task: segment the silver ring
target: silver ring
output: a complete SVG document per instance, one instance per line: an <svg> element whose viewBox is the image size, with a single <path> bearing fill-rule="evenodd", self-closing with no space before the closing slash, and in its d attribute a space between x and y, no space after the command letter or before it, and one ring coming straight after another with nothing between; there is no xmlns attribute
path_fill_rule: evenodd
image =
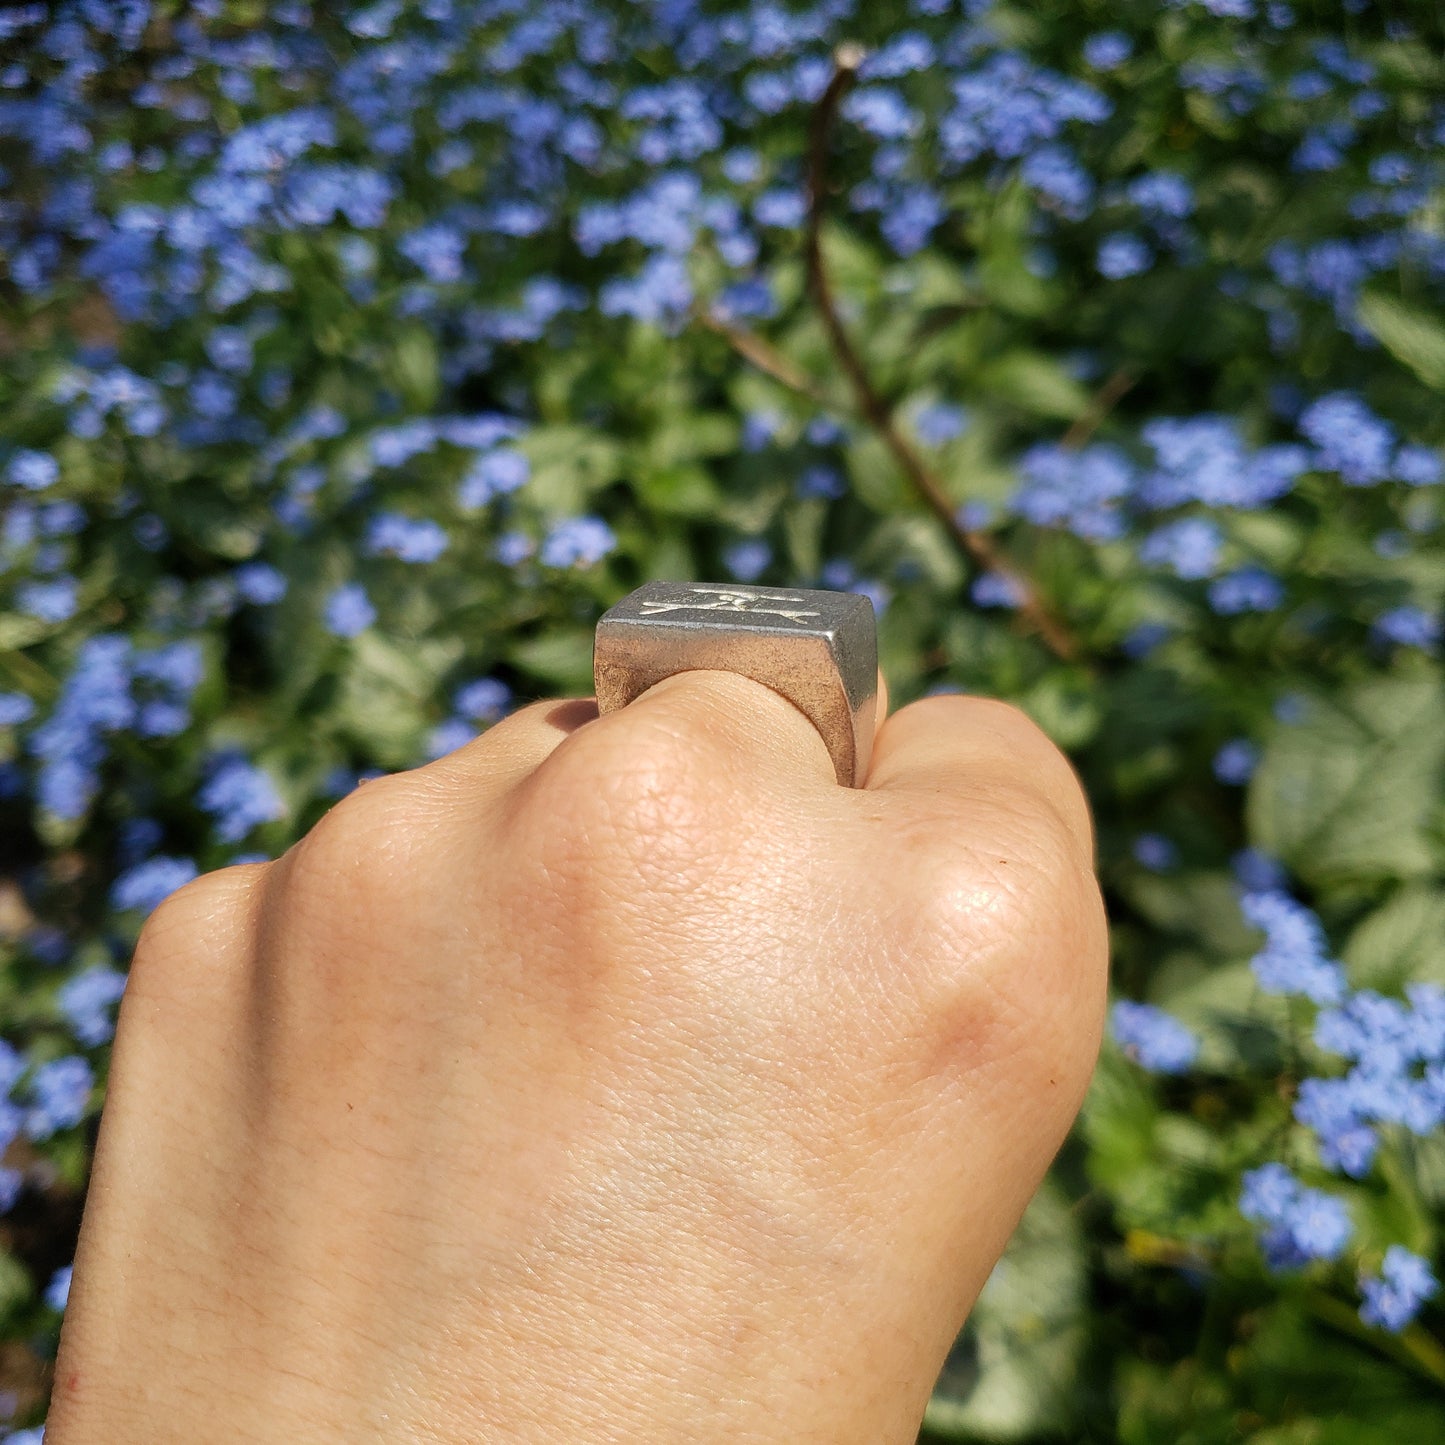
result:
<svg viewBox="0 0 1445 1445"><path fill-rule="evenodd" d="M866 775L873 741L877 695L877 624L871 599L862 594L825 590L653 581L626 596L603 615L597 624L594 651L595 690L600 714L618 710L660 680L682 671L706 669L738 673L771 688L795 704L815 724L833 760L838 783L857 788Z"/></svg>

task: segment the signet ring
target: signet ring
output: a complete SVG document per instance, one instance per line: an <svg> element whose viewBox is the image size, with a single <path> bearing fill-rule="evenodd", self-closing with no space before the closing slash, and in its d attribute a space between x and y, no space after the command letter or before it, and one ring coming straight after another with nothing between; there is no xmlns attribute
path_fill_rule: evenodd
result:
<svg viewBox="0 0 1445 1445"><path fill-rule="evenodd" d="M639 587L608 610L597 623L594 650L594 681L599 714L618 710L665 677L690 670L721 670L747 676L787 698L815 724L832 758L838 783L844 786L860 787L867 771L873 740L877 699L877 641L874 605L865 594L827 590L658 581Z"/></svg>

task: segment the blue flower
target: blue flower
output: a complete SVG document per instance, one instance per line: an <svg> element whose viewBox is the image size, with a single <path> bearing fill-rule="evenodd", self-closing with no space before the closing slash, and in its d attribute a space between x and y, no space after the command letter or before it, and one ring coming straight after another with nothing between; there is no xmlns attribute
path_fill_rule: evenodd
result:
<svg viewBox="0 0 1445 1445"><path fill-rule="evenodd" d="M455 695L454 704L457 713L463 717L475 721L495 722L503 716L512 703L512 691L506 684L497 678L481 678L463 686Z"/></svg>
<svg viewBox="0 0 1445 1445"><path fill-rule="evenodd" d="M1179 859L1178 847L1165 836L1155 833L1144 833L1135 839L1131 850L1135 860L1150 871L1165 872L1177 866Z"/></svg>
<svg viewBox="0 0 1445 1445"><path fill-rule="evenodd" d="M32 699L21 693L0 693L0 726L16 726L29 720L35 714L35 705Z"/></svg>
<svg viewBox="0 0 1445 1445"><path fill-rule="evenodd" d="M418 228L403 237L399 243L400 252L424 273L430 281L440 285L461 279L466 239L462 232L444 223L436 222Z"/></svg>
<svg viewBox="0 0 1445 1445"><path fill-rule="evenodd" d="M1380 482L1391 476L1396 438L1391 427L1373 414L1360 398L1350 393L1336 392L1316 400L1300 417L1299 430L1315 446L1315 463L1323 469L1337 471L1348 486L1365 486Z"/></svg>
<svg viewBox="0 0 1445 1445"><path fill-rule="evenodd" d="M1006 51L992 55L977 68L952 82L954 104L940 122L939 137L945 159L954 165L965 164L989 153L1003 159L1017 159L1043 144L1054 141L1069 123L1097 124L1111 115L1111 105L1095 88L1034 65L1018 52Z"/></svg>
<svg viewBox="0 0 1445 1445"><path fill-rule="evenodd" d="M1161 171L1145 174L1130 182L1127 188L1128 199L1152 218L1182 219L1190 214L1194 207L1193 189L1188 181L1176 172Z"/></svg>
<svg viewBox="0 0 1445 1445"><path fill-rule="evenodd" d="M155 818L141 816L131 816L123 820L117 830L117 855L122 863L128 866L150 855L160 846L164 836L164 828Z"/></svg>
<svg viewBox="0 0 1445 1445"><path fill-rule="evenodd" d="M1168 0L1177 8L1181 8L1190 3L1197 3L1210 14L1218 18L1250 19L1255 15L1255 0Z"/></svg>
<svg viewBox="0 0 1445 1445"><path fill-rule="evenodd" d="M1218 527L1210 520L1200 517L1186 517L1158 528L1145 539L1139 550L1139 559L1147 565L1166 567L1182 580L1197 580L1210 576L1217 566L1223 539Z"/></svg>
<svg viewBox="0 0 1445 1445"><path fill-rule="evenodd" d="M1392 475L1411 486L1430 486L1438 484L1445 475L1445 467L1438 452L1416 444L1405 443L1397 450L1392 468Z"/></svg>
<svg viewBox="0 0 1445 1445"><path fill-rule="evenodd" d="M476 735L474 727L464 718L450 717L430 731L426 746L426 755L429 760L435 760L452 752L472 741Z"/></svg>
<svg viewBox="0 0 1445 1445"><path fill-rule="evenodd" d="M1209 591L1210 606L1218 614L1227 616L1250 612L1266 612L1276 610L1284 600L1284 588L1278 578L1261 568L1250 566L1226 574L1211 584Z"/></svg>
<svg viewBox="0 0 1445 1445"><path fill-rule="evenodd" d="M741 540L724 549L723 559L730 575L743 582L755 582L772 562L772 549L766 541L754 538Z"/></svg>
<svg viewBox="0 0 1445 1445"><path fill-rule="evenodd" d="M216 820L216 834L222 842L238 843L258 825L285 817L285 806L269 774L239 755L222 756L215 764L197 796L198 806Z"/></svg>
<svg viewBox="0 0 1445 1445"><path fill-rule="evenodd" d="M0 1096L8 1096L25 1071L26 1063L24 1056L11 1044L6 1040L0 1038ZM4 1146L0 1146L1 1153Z"/></svg>
<svg viewBox="0 0 1445 1445"><path fill-rule="evenodd" d="M59 479L60 471L59 464L53 456L44 452L21 449L13 454L6 468L6 476L11 484L25 490L38 491L47 489Z"/></svg>
<svg viewBox="0 0 1445 1445"><path fill-rule="evenodd" d="M180 699L188 697L200 683L204 674L204 657L200 645L194 641L186 640L156 648L137 650L132 663L135 676L155 682Z"/></svg>
<svg viewBox="0 0 1445 1445"><path fill-rule="evenodd" d="M16 589L15 600L18 611L47 623L61 623L75 614L78 598L78 583L72 577L63 577L48 581L27 581Z"/></svg>
<svg viewBox="0 0 1445 1445"><path fill-rule="evenodd" d="M44 1292L44 1299L47 1306L58 1313L63 1312L67 1307L71 1286L73 1267L68 1265L57 1269L53 1272Z"/></svg>
<svg viewBox="0 0 1445 1445"><path fill-rule="evenodd" d="M1111 1033L1125 1054L1148 1071L1168 1074L1183 1074L1192 1066L1199 1052L1199 1040L1193 1033L1170 1014L1151 1005L1122 1000L1114 1004L1110 1015Z"/></svg>
<svg viewBox="0 0 1445 1445"><path fill-rule="evenodd" d="M1091 36L1085 42L1083 48L1083 58L1090 67L1097 70L1110 70L1116 68L1129 58L1133 51L1133 42L1129 37L1117 31L1104 31Z"/></svg>
<svg viewBox="0 0 1445 1445"><path fill-rule="evenodd" d="M1335 1197L1304 1186L1282 1164L1270 1163L1244 1174L1239 1205L1241 1215L1263 1227L1263 1245L1267 1262L1274 1270L1293 1269L1311 1261L1337 1259L1349 1241L1353 1229L1343 1202Z"/></svg>
<svg viewBox="0 0 1445 1445"><path fill-rule="evenodd" d="M945 214L943 202L937 192L925 186L915 185L901 188L885 208L880 224L881 231L896 254L905 257L914 255L926 245Z"/></svg>
<svg viewBox="0 0 1445 1445"><path fill-rule="evenodd" d="M1212 414L1190 418L1159 418L1146 423L1141 435L1155 452L1156 467L1139 486L1140 499L1146 506L1161 509L1196 501L1212 507L1257 508L1287 493L1310 462L1305 448L1292 445L1267 446L1251 453L1245 445L1234 420Z"/></svg>
<svg viewBox="0 0 1445 1445"><path fill-rule="evenodd" d="M759 195L753 204L753 214L758 223L763 226L781 229L796 229L804 222L807 212L805 199L801 191L794 189L773 188Z"/></svg>
<svg viewBox="0 0 1445 1445"><path fill-rule="evenodd" d="M1364 1300L1359 1313L1364 1323L1397 1333L1413 1320L1424 1303L1439 1292L1439 1283L1427 1260L1398 1245L1392 1245L1386 1250L1380 1276L1362 1279L1361 1288Z"/></svg>
<svg viewBox="0 0 1445 1445"><path fill-rule="evenodd" d="M544 566L560 568L593 565L609 554L616 545L616 536L601 518L592 515L560 520L550 530L541 547L540 560Z"/></svg>
<svg viewBox="0 0 1445 1445"><path fill-rule="evenodd" d="M1100 274L1109 279L1119 280L1143 273L1152 266L1154 260L1153 253L1141 237L1129 232L1117 232L1105 237L1098 248L1096 266Z"/></svg>
<svg viewBox="0 0 1445 1445"><path fill-rule="evenodd" d="M83 1118L95 1080L90 1064L80 1055L70 1055L41 1064L31 1076L26 1090L27 1108L24 1127L27 1137L39 1143L60 1131L78 1124Z"/></svg>
<svg viewBox="0 0 1445 1445"><path fill-rule="evenodd" d="M873 85L855 90L844 102L843 113L851 121L880 139L889 140L905 139L915 132L919 124L919 116L906 102L898 91L889 87Z"/></svg>
<svg viewBox="0 0 1445 1445"><path fill-rule="evenodd" d="M260 606L273 604L281 600L287 592L288 584L284 575L272 565L261 561L252 561L239 566L233 575L238 594L249 603Z"/></svg>
<svg viewBox="0 0 1445 1445"><path fill-rule="evenodd" d="M1316 1133L1321 1162L1327 1167L1355 1178L1362 1178L1371 1166L1379 1143L1378 1134L1369 1124L1376 1113L1365 1100L1356 1080L1308 1077L1301 1081L1292 1111L1295 1119Z"/></svg>
<svg viewBox="0 0 1445 1445"><path fill-rule="evenodd" d="M1258 763L1260 754L1258 746L1248 739L1238 738L1225 743L1214 756L1212 768L1215 775L1223 784L1242 785L1249 781Z"/></svg>
<svg viewBox="0 0 1445 1445"><path fill-rule="evenodd" d="M1391 609L1376 619L1372 629L1378 637L1390 642L1427 651L1433 651L1440 642L1442 634L1441 620L1437 615L1421 607L1406 604Z"/></svg>
<svg viewBox="0 0 1445 1445"><path fill-rule="evenodd" d="M1329 957L1323 929L1313 913L1281 890L1246 892L1241 899L1241 910L1247 921L1266 934L1266 946L1249 961L1260 987L1270 994L1303 995L1320 1004L1336 1003L1345 996L1345 977L1340 964Z"/></svg>
<svg viewBox="0 0 1445 1445"><path fill-rule="evenodd" d="M511 530L499 536L493 548L493 555L498 562L507 567L515 567L535 553L537 546L530 536L518 530Z"/></svg>
<svg viewBox="0 0 1445 1445"><path fill-rule="evenodd" d="M604 283L599 296L599 308L605 316L629 316L655 325L674 326L686 313L693 302L693 289L684 263L677 256L658 254L651 257L634 277L616 277Z"/></svg>
<svg viewBox="0 0 1445 1445"><path fill-rule="evenodd" d="M1143 621L1132 627L1122 640L1121 645L1125 655L1135 660L1145 659L1173 635L1172 629L1166 624L1158 621Z"/></svg>
<svg viewBox="0 0 1445 1445"><path fill-rule="evenodd" d="M1024 592L1018 581L1010 575L994 571L985 571L975 577L970 587L970 597L976 606L987 608L1015 608L1024 601Z"/></svg>
<svg viewBox="0 0 1445 1445"><path fill-rule="evenodd" d="M196 877L199 871L193 859L158 855L137 864L121 873L113 884L110 897L113 908L123 911L134 910L149 914L166 897Z"/></svg>
<svg viewBox="0 0 1445 1445"><path fill-rule="evenodd" d="M191 723L191 716L188 708L182 704L161 699L152 699L141 704L134 728L139 736L148 739L178 736L187 730Z"/></svg>
<svg viewBox="0 0 1445 1445"><path fill-rule="evenodd" d="M1054 202L1063 216L1077 221L1086 215L1094 197L1095 189L1093 179L1079 162L1072 150L1062 145L1049 145L1032 152L1023 161L1020 172L1024 182Z"/></svg>
<svg viewBox="0 0 1445 1445"><path fill-rule="evenodd" d="M41 807L63 819L75 820L84 814L97 787L98 769L108 753L107 734L133 724L137 706L131 694L132 648L125 638L99 633L82 643L51 715L34 729L28 741L32 752L42 760L38 796Z"/></svg>
<svg viewBox="0 0 1445 1445"><path fill-rule="evenodd" d="M833 445L843 440L847 434L843 425L833 416L827 413L820 413L810 419L805 430L805 435L808 442L815 446L824 447Z"/></svg>
<svg viewBox="0 0 1445 1445"><path fill-rule="evenodd" d="M375 623L377 614L361 584L353 582L344 584L333 591L327 600L323 614L326 627L333 635L344 638L355 637Z"/></svg>
<svg viewBox="0 0 1445 1445"><path fill-rule="evenodd" d="M820 464L815 464L804 469L797 480L795 491L800 498L816 498L826 500L836 500L845 494L846 486L840 474L832 467Z"/></svg>
<svg viewBox="0 0 1445 1445"><path fill-rule="evenodd" d="M371 518L364 545L370 554L391 556L408 563L432 563L445 552L449 540L444 529L434 520L413 518L398 513L382 512Z"/></svg>
<svg viewBox="0 0 1445 1445"><path fill-rule="evenodd" d="M515 491L525 484L530 475L530 464L523 453L507 448L501 448L479 453L463 480L458 493L460 504L469 509L480 508L495 498Z"/></svg>
<svg viewBox="0 0 1445 1445"><path fill-rule="evenodd" d="M113 1036L114 1027L109 1010L119 999L125 988L126 976L116 970L94 966L72 977L60 989L58 1003L76 1037L84 1045L97 1046L106 1042Z"/></svg>
<svg viewBox="0 0 1445 1445"><path fill-rule="evenodd" d="M777 302L770 283L764 278L749 278L726 285L713 304L713 313L723 320L733 320L771 317L777 313Z"/></svg>
<svg viewBox="0 0 1445 1445"><path fill-rule="evenodd" d="M1047 442L1029 449L1020 460L1021 484L1011 500L1011 507L1021 516L1038 526L1061 526L1083 538L1105 541L1122 535L1123 517L1120 507L1134 483L1134 469L1122 451L1107 444L1093 444L1078 450Z"/></svg>

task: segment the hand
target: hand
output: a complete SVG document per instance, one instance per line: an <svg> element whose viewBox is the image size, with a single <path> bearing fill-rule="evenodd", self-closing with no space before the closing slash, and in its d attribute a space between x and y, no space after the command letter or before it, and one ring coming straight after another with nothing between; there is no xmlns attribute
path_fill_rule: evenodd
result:
<svg viewBox="0 0 1445 1445"><path fill-rule="evenodd" d="M736 674L694 672L673 677L601 719L590 701L537 703L437 763L361 786L274 864L228 868L195 881L163 903L143 930L122 1009L46 1435L49 1442L607 1441L887 1442L912 1440L946 1350L1078 1110L1102 1030L1106 945L1086 804L1068 763L1027 719L1005 705L951 695L914 702L881 725L866 788L843 789L814 727L782 697Z"/></svg>

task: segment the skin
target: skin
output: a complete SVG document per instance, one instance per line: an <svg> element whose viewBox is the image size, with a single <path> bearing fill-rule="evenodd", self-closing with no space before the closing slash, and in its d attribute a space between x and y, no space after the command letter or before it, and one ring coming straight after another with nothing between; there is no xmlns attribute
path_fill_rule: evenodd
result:
<svg viewBox="0 0 1445 1445"><path fill-rule="evenodd" d="M146 922L124 999L46 1434L53 1445L222 1439L232 1442L727 1441L874 1445L912 1440L947 1349L1076 1114L1097 1053L1104 1008L1107 944L1087 804L1068 762L1023 714L990 700L942 695L905 706L880 726L865 788L841 788L813 725L778 694L735 674L696 671L668 678L621 711L599 718L591 700L536 703L437 763L361 786L276 863L222 869L179 890Z"/></svg>

